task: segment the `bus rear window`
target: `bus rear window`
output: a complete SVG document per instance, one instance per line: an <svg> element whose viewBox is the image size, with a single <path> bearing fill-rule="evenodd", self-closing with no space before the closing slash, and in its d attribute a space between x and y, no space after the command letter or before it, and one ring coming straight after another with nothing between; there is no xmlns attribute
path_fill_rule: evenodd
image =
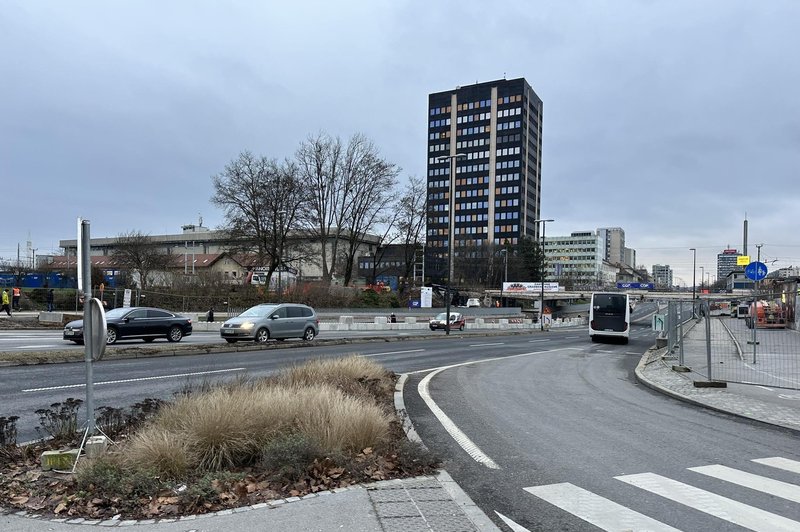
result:
<svg viewBox="0 0 800 532"><path fill-rule="evenodd" d="M616 315L621 314L625 315L626 309L626 298L624 295L604 294L596 294L593 300L595 313L608 314L612 314Z"/></svg>

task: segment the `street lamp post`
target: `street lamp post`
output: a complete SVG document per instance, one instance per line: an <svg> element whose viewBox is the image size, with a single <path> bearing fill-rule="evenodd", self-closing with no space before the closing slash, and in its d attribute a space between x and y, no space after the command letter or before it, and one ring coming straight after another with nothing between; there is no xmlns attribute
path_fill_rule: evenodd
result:
<svg viewBox="0 0 800 532"><path fill-rule="evenodd" d="M507 257L508 249L507 248L500 250L504 257L504 280L501 284L501 290L500 292L501 298L500 298L502 306L506 307L505 306L505 302L503 301L504 293L503 295L504 286L507 282L507 275L508 271L507 264Z"/></svg>
<svg viewBox="0 0 800 532"><path fill-rule="evenodd" d="M693 285L692 295L693 315L694 315L695 302L696 292L696 248L689 248L689 250L693 252L693 281L692 285Z"/></svg>
<svg viewBox="0 0 800 532"><path fill-rule="evenodd" d="M704 282L705 276L704 267L702 266L698 267L701 269L701 293L704 286Z"/></svg>
<svg viewBox="0 0 800 532"><path fill-rule="evenodd" d="M545 273L545 230L547 222L554 222L554 219L539 219L532 222L536 224L540 223L542 224L541 239L541 277L540 310L539 314L540 330L544 332L544 320L543 316L544 312L544 284L546 276Z"/></svg>
<svg viewBox="0 0 800 532"><path fill-rule="evenodd" d="M454 238L455 187L456 165L456 160L462 158L466 157L466 153L455 153L451 155L436 157L439 162L449 161L450 165L450 173L448 183L448 230L447 273L448 275L445 287L446 319L445 331L446 335L450 335L450 286L454 273L454 264L452 258L453 254Z"/></svg>

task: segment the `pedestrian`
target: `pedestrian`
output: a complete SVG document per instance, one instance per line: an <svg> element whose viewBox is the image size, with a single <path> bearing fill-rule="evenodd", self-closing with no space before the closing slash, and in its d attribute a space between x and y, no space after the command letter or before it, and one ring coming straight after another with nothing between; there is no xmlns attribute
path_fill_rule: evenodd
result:
<svg viewBox="0 0 800 532"><path fill-rule="evenodd" d="M46 299L47 305L47 311L49 312L53 312L54 308L54 289L50 288L47 293Z"/></svg>
<svg viewBox="0 0 800 532"><path fill-rule="evenodd" d="M14 287L12 290L12 310L16 311L20 311L20 301L21 291L19 287Z"/></svg>
<svg viewBox="0 0 800 532"><path fill-rule="evenodd" d="M6 311L9 317L10 315L11 317L11 312L9 304L10 298L9 299L8 289L3 289L2 298L2 310Z"/></svg>
<svg viewBox="0 0 800 532"><path fill-rule="evenodd" d="M214 322L214 312L213 305L212 305L209 310L207 314L207 322Z"/></svg>

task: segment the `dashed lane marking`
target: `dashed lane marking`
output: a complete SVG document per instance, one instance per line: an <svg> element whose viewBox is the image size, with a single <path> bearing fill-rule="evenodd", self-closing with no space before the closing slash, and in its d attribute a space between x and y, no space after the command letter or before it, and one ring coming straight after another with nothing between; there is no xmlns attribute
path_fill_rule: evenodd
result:
<svg viewBox="0 0 800 532"><path fill-rule="evenodd" d="M387 355L404 354L410 353L421 352L425 351L425 349L416 349L414 350L409 350L390 352L385 352L360 355L363 357L374 357Z"/></svg>
<svg viewBox="0 0 800 532"><path fill-rule="evenodd" d="M103 385L116 384L157 380L215 374L240 371L245 371L247 368L235 368L176 374L156 376L106 381L95 382L94 386ZM85 383L80 384L66 385L47 387L24 389L21 392L33 392L57 390L63 389L80 388L85 387Z"/></svg>

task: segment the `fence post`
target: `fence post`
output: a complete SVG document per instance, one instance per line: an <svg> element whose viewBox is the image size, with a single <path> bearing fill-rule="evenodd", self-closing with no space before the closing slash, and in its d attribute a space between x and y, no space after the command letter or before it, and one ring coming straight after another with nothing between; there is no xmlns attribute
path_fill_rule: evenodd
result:
<svg viewBox="0 0 800 532"><path fill-rule="evenodd" d="M668 351L671 353L674 348L675 342L675 309L673 301L668 301L668 311L667 315L668 327L667 331L668 341Z"/></svg>
<svg viewBox="0 0 800 532"><path fill-rule="evenodd" d="M679 325L679 365L684 367L684 359L683 324L682 313L683 315L682 305L678 307L679 311L678 315Z"/></svg>
<svg viewBox="0 0 800 532"><path fill-rule="evenodd" d="M708 380L711 381L712 379L712 368L711 335L711 328L708 303L706 300L702 305L705 323L706 341L707 360L708 376Z"/></svg>

